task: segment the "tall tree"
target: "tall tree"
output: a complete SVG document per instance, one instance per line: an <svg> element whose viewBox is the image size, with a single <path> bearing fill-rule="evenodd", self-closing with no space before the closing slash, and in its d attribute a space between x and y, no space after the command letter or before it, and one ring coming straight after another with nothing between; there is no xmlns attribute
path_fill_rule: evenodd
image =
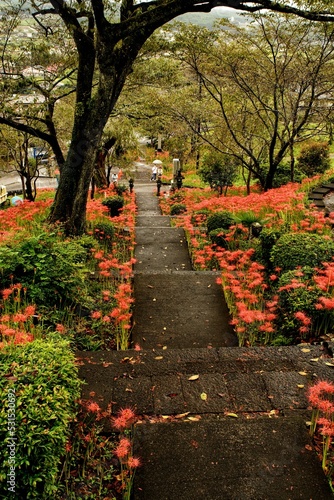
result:
<svg viewBox="0 0 334 500"><path fill-rule="evenodd" d="M45 37L45 30L37 23L30 19L25 0L21 0L17 3L3 6L4 12L0 19L0 34L1 38L0 61L1 80L0 85L0 101L1 105L0 124L6 125L34 138L35 145L47 142L52 149L58 164L62 165L65 160L62 147L59 140L56 128L54 115L57 104L63 99L75 92L76 76L76 54L72 40L63 28L55 26L49 29L52 36ZM58 49L60 45L62 50Z"/></svg>
<svg viewBox="0 0 334 500"><path fill-rule="evenodd" d="M78 63L76 95L76 107L72 137L66 160L62 169L59 186L50 217L50 222L62 222L67 232L72 234L83 232L85 224L86 201L97 152L105 124L117 101L134 62L142 46L155 30L179 15L189 12L210 12L213 7L224 6L247 12L269 9L280 12L289 12L310 19L320 21L334 21L334 9L331 1L316 2L317 9L312 8L313 2L304 2L309 8L298 7L294 2L267 0L157 0L139 2L135 0L109 1L98 0L82 1L53 0L39 2L30 0L34 16L45 29L46 35L50 36L51 31L47 16L56 16L64 23L72 37L77 51ZM96 71L98 75L98 82L94 86Z"/></svg>
<svg viewBox="0 0 334 500"><path fill-rule="evenodd" d="M331 25L316 25L307 21L303 22L291 17L271 16L255 16L252 24L240 28L224 24L211 43L205 28L200 38L198 29L192 30L188 27L179 31L175 37L176 47L184 62L197 72L205 90L211 97L216 109L210 116L210 128L201 130L202 138L217 149L233 156L259 180L264 189L270 189L277 169L286 156L290 156L293 175L294 144L322 132L328 121L328 116L333 107L327 105L334 93L334 85L331 77L334 61L334 31ZM187 112L180 108L179 112L187 119ZM193 56L199 53L202 59ZM188 118L189 127L193 125Z"/></svg>

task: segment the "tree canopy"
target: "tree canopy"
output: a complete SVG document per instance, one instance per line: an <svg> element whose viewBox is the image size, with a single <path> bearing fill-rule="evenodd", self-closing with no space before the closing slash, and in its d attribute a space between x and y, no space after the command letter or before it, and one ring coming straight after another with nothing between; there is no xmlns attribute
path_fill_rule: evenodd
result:
<svg viewBox="0 0 334 500"><path fill-rule="evenodd" d="M260 12L266 10L294 14L309 20L328 22L334 22L334 7L332 1L327 0L317 1L309 0L292 2L268 0L156 0L139 2L135 0L104 1L100 0L81 1L53 0L44 1L28 0L22 3L22 7L31 21L38 24L47 39L52 40L57 27L63 25L72 39L76 53L77 70L76 75L76 102L72 136L65 161L61 168L60 182L50 217L50 223L61 222L69 235L83 232L85 225L86 201L95 163L96 153L100 145L103 130L124 86L126 79L132 70L132 66L141 48L154 31L179 15L189 12L209 12L216 7L227 7L244 12Z"/></svg>

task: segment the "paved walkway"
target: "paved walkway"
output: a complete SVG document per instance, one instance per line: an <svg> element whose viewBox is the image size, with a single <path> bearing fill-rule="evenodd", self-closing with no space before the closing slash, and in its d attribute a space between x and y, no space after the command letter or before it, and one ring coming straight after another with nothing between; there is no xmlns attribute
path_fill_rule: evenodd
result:
<svg viewBox="0 0 334 500"><path fill-rule="evenodd" d="M170 227L170 219L160 214L154 183L149 183L150 167L139 164L135 178L135 189L138 206L136 229L137 248L134 281L135 306L134 311L133 346L136 342L142 347L142 351L78 353L81 360L80 375L88 384L84 387L83 398L94 390L98 403L105 409L110 402L114 413L120 408L128 406L135 408L140 420L135 429L135 453L141 457L143 465L136 473L132 500L327 500L333 496L308 437L307 425L310 415L305 392L308 384L323 378L334 381L334 367L329 366L320 357L320 347L236 348L236 340L228 324L228 312L215 273L192 272L183 231Z"/></svg>

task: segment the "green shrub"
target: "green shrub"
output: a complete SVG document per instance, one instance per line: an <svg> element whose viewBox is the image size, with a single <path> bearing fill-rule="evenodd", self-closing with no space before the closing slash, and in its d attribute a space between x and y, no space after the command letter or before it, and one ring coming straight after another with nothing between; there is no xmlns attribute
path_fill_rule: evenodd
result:
<svg viewBox="0 0 334 500"><path fill-rule="evenodd" d="M270 258L274 268L281 268L283 271L292 270L299 266L320 267L322 262L330 261L334 255L334 242L326 239L319 235L306 233L286 233L281 236L272 249Z"/></svg>
<svg viewBox="0 0 334 500"><path fill-rule="evenodd" d="M280 165L279 165L276 171L273 181L273 188L277 188L287 184L292 181L291 176L291 166L288 164L282 164ZM300 170L295 168L293 178L293 182L296 182L301 183L302 180L306 177L305 173L301 172Z"/></svg>
<svg viewBox="0 0 334 500"><path fill-rule="evenodd" d="M16 246L0 246L0 268L2 272L1 288L7 287L12 283L19 283L26 289L27 296L30 301L46 306L52 306L68 300L72 302L78 297L79 291L85 288L85 264L88 258L90 245L87 244L87 238L82 239L83 247L79 238L67 241L58 240L55 234L43 233L38 236L30 238Z"/></svg>
<svg viewBox="0 0 334 500"><path fill-rule="evenodd" d="M313 268L306 266L300 269L288 271L282 274L278 282L278 309L277 330L280 334L299 342L302 338L307 339L318 335L319 326L323 321L325 315L327 316L328 312L324 310L318 310L315 306L320 296L324 294L313 282L314 270ZM294 316L299 312L305 314L312 321L302 334L299 329L305 325Z"/></svg>
<svg viewBox="0 0 334 500"><path fill-rule="evenodd" d="M221 228L225 229L229 229L234 223L235 225L235 219L233 215L229 212L227 211L219 211L221 212L216 212L209 216L207 220L207 233L209 234L212 230Z"/></svg>
<svg viewBox="0 0 334 500"><path fill-rule="evenodd" d="M107 245L108 248L112 246L112 242L114 238L115 230L115 228L113 224L107 221L105 222L100 222L96 223L93 227L93 236L99 241Z"/></svg>
<svg viewBox="0 0 334 500"><path fill-rule="evenodd" d="M116 184L115 189L118 196L122 196L127 190L128 192L128 189L126 185L122 184Z"/></svg>
<svg viewBox="0 0 334 500"><path fill-rule="evenodd" d="M172 205L171 204L170 215L179 215L185 213L187 210L187 208L185 204L181 203L177 203Z"/></svg>
<svg viewBox="0 0 334 500"><path fill-rule="evenodd" d="M310 177L316 174L320 173L324 173L330 166L329 146L327 142L318 142L314 141L309 143L308 143L302 148L300 153L297 159L298 161L298 169L302 171L306 176Z"/></svg>
<svg viewBox="0 0 334 500"><path fill-rule="evenodd" d="M260 253L261 259L269 268L272 264L270 258L271 252L273 247L281 236L281 232L279 230L270 228L263 228L259 236L259 239L261 243Z"/></svg>
<svg viewBox="0 0 334 500"><path fill-rule="evenodd" d="M120 212L124 205L124 200L122 196L117 195L109 197L102 201L102 205L106 206L109 210L109 215L112 217L117 216L121 213Z"/></svg>
<svg viewBox="0 0 334 500"><path fill-rule="evenodd" d="M199 171L199 176L202 180L204 182L209 184L211 188L220 186L226 188L233 185L233 183L237 176L238 168L238 163L235 158L227 154L217 152L213 150L208 152L204 155L203 162Z"/></svg>
<svg viewBox="0 0 334 500"><path fill-rule="evenodd" d="M47 500L53 498L57 487L58 470L61 459L65 452L65 445L69 435L69 423L75 416L76 402L80 394L80 383L78 379L74 356L67 342L54 335L46 340L37 340L23 346L12 346L0 351L0 391L2 404L0 408L0 436L2 445L0 449L0 498ZM15 493L8 492L7 474L15 463Z"/></svg>
<svg viewBox="0 0 334 500"><path fill-rule="evenodd" d="M220 247L224 248L228 248L228 243L226 240L226 232L227 231L222 228L218 228L211 231L210 231L208 235L212 243L215 244Z"/></svg>

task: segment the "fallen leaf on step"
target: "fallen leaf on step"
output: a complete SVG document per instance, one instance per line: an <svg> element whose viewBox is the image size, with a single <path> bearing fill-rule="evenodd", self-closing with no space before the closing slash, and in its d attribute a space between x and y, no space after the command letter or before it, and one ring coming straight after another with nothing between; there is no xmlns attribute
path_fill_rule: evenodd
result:
<svg viewBox="0 0 334 500"><path fill-rule="evenodd" d="M238 415L234 413L227 413L226 416L236 418L238 418Z"/></svg>
<svg viewBox="0 0 334 500"><path fill-rule="evenodd" d="M203 401L206 401L207 399L207 394L203 392L200 396Z"/></svg>
<svg viewBox="0 0 334 500"><path fill-rule="evenodd" d="M163 356L157 356L153 359L159 360L163 359Z"/></svg>
<svg viewBox="0 0 334 500"><path fill-rule="evenodd" d="M198 380L199 379L199 375L197 374L198 375L193 375L188 378L189 382L190 381Z"/></svg>

